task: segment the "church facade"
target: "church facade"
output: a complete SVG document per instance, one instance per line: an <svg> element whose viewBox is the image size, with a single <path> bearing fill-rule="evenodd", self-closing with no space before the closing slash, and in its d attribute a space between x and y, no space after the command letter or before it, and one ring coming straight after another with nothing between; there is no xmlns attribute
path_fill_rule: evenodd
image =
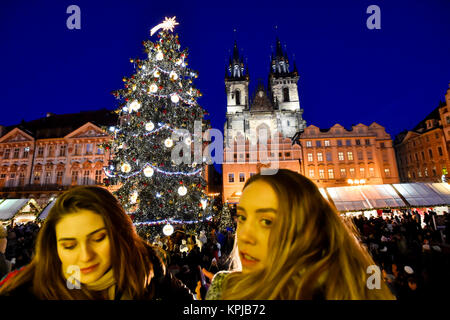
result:
<svg viewBox="0 0 450 320"><path fill-rule="evenodd" d="M299 146L292 143L293 139L297 132L302 131L306 128L306 121L302 118L303 110L300 105L298 90L299 75L295 63L292 72L290 67L286 52L282 50L281 42L277 38L276 51L271 60L271 70L268 77L268 84L267 88L260 82L255 93L250 98L249 87L250 77L235 42L232 56L225 76L225 83L227 99L227 105L226 120L224 128L224 161L222 166L223 182L223 200L230 203L236 203L239 199L242 188L246 180L254 174L264 169L273 169L284 168L300 172L301 158L301 151Z"/></svg>

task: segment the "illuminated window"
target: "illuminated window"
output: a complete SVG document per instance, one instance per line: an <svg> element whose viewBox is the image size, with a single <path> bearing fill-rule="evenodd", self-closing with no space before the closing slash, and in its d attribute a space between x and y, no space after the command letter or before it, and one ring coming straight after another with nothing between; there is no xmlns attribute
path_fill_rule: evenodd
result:
<svg viewBox="0 0 450 320"><path fill-rule="evenodd" d="M321 152L320 152L318 153L317 154L317 160L319 161L323 161L323 156Z"/></svg>
<svg viewBox="0 0 450 320"><path fill-rule="evenodd" d="M324 179L325 177L324 173L324 169L319 169L319 177L320 179Z"/></svg>
<svg viewBox="0 0 450 320"><path fill-rule="evenodd" d="M313 169L309 169L309 176L312 178L314 178L315 174L315 170Z"/></svg>
<svg viewBox="0 0 450 320"><path fill-rule="evenodd" d="M347 156L349 161L352 161L353 159L353 153L351 152L347 152Z"/></svg>
<svg viewBox="0 0 450 320"><path fill-rule="evenodd" d="M308 156L308 161L311 162L313 162L313 154L312 153L308 153L307 158Z"/></svg>
<svg viewBox="0 0 450 320"><path fill-rule="evenodd" d="M344 159L344 153L343 152L339 152L338 155L338 159L341 161L345 160Z"/></svg>
<svg viewBox="0 0 450 320"><path fill-rule="evenodd" d="M334 179L334 173L333 169L328 169L328 178L330 179Z"/></svg>

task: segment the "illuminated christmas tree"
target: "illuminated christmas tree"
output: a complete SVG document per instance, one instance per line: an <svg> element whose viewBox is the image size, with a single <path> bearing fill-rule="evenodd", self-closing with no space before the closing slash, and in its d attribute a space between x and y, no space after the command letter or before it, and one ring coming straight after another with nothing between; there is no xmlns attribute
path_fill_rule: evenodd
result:
<svg viewBox="0 0 450 320"><path fill-rule="evenodd" d="M108 178L104 183L121 186L115 193L125 209L131 216L140 234L158 234L162 229L148 226L179 224L190 224L205 219L205 209L208 205L205 191L206 183L202 176L203 163L205 159L202 155L202 134L209 126L203 118L207 114L195 101L202 95L192 84L192 79L197 77L197 73L187 68L187 49L181 51L178 36L172 33L176 18L167 19L151 30L151 35L161 29L156 35L158 39L154 42L148 40L143 42L147 56L146 60L130 59L135 66L136 72L130 77L123 77L124 88L113 92L114 96L122 102L116 111L119 115L118 126L109 128L114 136L113 142L105 147L111 148L112 158L108 166L105 170Z"/></svg>

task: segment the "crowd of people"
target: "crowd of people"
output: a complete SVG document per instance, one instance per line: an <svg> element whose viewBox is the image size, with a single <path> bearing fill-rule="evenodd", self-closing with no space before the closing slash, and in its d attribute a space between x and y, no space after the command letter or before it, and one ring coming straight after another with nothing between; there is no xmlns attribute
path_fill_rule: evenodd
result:
<svg viewBox="0 0 450 320"><path fill-rule="evenodd" d="M416 210L405 210L399 214L389 214L377 217L366 218L362 215L351 218L352 223L356 227L362 243L368 250L376 263L380 268L383 279L397 299L404 300L437 297L450 281L448 273L450 269L450 237L448 236L450 215L445 212L446 227L442 233L436 226L435 213L430 211L421 216ZM204 298L213 275L222 270L226 270L230 267L228 257L233 248L235 236L233 228L219 230L218 224L213 222L197 234L177 229L173 235L164 237L158 236L151 242L166 251L166 261L169 271L180 280L193 292L197 292L198 298ZM5 235L7 243L4 255L8 263L7 268L0 275L0 279L8 272L19 268L29 263L33 256L35 241L40 228L40 224L33 222L7 227Z"/></svg>
<svg viewBox="0 0 450 320"><path fill-rule="evenodd" d="M380 268L384 279L394 294L400 300L438 297L450 284L450 278L448 274L450 267L450 238L448 234L450 229L449 222L450 216L447 212L444 215L446 226L442 234L436 224L436 212L428 211L422 216L415 210L404 210L399 214L388 214L384 216L367 218L363 216L354 217L353 221L359 232L362 242L368 249L376 263Z"/></svg>
<svg viewBox="0 0 450 320"><path fill-rule="evenodd" d="M5 266L3 271L0 271L0 279L8 272L22 267L30 262L33 256L36 238L40 228L40 224L33 222L29 222L24 224L11 225L3 230L6 244L5 252L3 252L6 262Z"/></svg>

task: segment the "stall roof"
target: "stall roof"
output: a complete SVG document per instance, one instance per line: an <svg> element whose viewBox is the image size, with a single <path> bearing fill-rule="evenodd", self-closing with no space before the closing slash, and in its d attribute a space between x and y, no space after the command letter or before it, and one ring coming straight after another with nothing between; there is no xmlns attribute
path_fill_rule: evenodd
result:
<svg viewBox="0 0 450 320"><path fill-rule="evenodd" d="M20 210L27 204L30 199L4 199L0 204L0 220L6 221L12 219L18 212Z"/></svg>
<svg viewBox="0 0 450 320"><path fill-rule="evenodd" d="M328 193L335 205L338 211L353 211L368 210L372 208L367 200L361 192L360 186L350 186L348 187L333 187L327 188Z"/></svg>
<svg viewBox="0 0 450 320"><path fill-rule="evenodd" d="M325 190L324 188L319 188L320 193L321 193L324 198L324 199L329 200Z"/></svg>
<svg viewBox="0 0 450 320"><path fill-rule="evenodd" d="M361 186L360 190L364 196L368 201L373 208L391 208L406 207L407 205L401 198L394 189L391 185L386 184L384 185L367 185Z"/></svg>
<svg viewBox="0 0 450 320"><path fill-rule="evenodd" d="M450 190L448 190L448 186L442 186L445 184L438 183L434 184L428 183L406 183L404 184L393 184L393 187L403 196L410 206L418 207L425 206L429 206L446 205L450 204L449 198Z"/></svg>
<svg viewBox="0 0 450 320"><path fill-rule="evenodd" d="M44 209L40 214L38 218L38 219L43 220L45 220L47 217L49 212L56 202L56 200L52 200Z"/></svg>

